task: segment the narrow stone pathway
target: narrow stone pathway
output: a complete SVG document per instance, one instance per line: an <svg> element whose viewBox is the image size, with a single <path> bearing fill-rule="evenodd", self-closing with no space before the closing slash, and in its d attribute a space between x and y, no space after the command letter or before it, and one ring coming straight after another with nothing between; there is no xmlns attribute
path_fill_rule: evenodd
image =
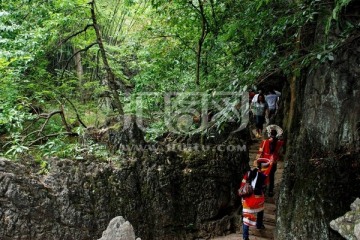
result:
<svg viewBox="0 0 360 240"><path fill-rule="evenodd" d="M266 197L265 203L264 218L264 224L267 229L260 230L250 227L250 240L274 240L274 234L276 227L276 198L278 194L279 184L281 180L283 171L283 159L280 159L278 162L277 170L275 174L275 184L274 193L275 193L274 197ZM256 162L258 150L262 139L254 139L253 142L249 148L249 154L250 162L254 165L250 167L256 167ZM216 237L211 239L218 240L242 240L242 227L241 229L242 224L240 223L240 229L237 229L236 233L230 234L226 236Z"/></svg>

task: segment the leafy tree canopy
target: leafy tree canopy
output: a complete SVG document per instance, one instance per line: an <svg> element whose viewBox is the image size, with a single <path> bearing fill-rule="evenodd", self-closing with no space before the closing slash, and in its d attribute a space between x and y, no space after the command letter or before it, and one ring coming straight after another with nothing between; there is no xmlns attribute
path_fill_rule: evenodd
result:
<svg viewBox="0 0 360 240"><path fill-rule="evenodd" d="M334 60L333 51L344 44L353 35L358 26L350 20L342 18L341 14L353 0L320 1L246 0L241 1L193 0L188 1L180 0L95 0L91 1L79 0L13 0L0 2L0 103L0 132L3 152L15 155L31 150L49 154L76 155L77 142L70 138L82 133L82 129L89 126L101 126L106 116L120 113L122 108L127 113L141 114L146 120L146 127L150 137L154 137L167 131L164 96L168 95L172 99L171 93L198 93L189 106L194 115L201 115L203 106L201 99L202 92L222 99L218 92L236 93L243 90L244 86L267 80L272 75L289 76L312 64ZM327 33L336 28L343 39L339 42L334 42L330 39L320 45L314 44L315 30L320 27L326 28ZM236 99L229 99L224 106L225 113L231 112L236 104ZM187 97L179 97L176 101L185 103L190 101ZM215 126L220 126L223 118L219 117Z"/></svg>

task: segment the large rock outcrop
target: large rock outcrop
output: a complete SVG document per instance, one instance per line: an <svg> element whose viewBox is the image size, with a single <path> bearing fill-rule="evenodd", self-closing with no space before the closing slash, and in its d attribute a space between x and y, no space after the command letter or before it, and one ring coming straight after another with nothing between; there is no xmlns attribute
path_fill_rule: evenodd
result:
<svg viewBox="0 0 360 240"><path fill-rule="evenodd" d="M0 238L5 240L22 239L99 239L111 219L117 216L124 216L134 227L137 236L144 240L151 239L189 239L199 237L208 237L215 234L221 235L234 230L236 216L230 216L239 206L239 199L235 195L244 168L248 167L248 157L245 142L241 144L242 135L237 135L234 142L221 146L208 146L203 150L192 145L187 149L185 144L178 148L174 146L168 149L160 146L144 149L136 153L130 152L116 161L104 162L89 157L84 160L48 159L49 171L46 175L37 175L37 169L31 165L32 159L16 162L0 158ZM112 132L112 138L117 139L116 132ZM234 144L240 147L237 151ZM232 144L233 148L226 148Z"/></svg>
<svg viewBox="0 0 360 240"><path fill-rule="evenodd" d="M327 58L317 64L313 64L299 77L289 78L291 82L287 89L293 88L292 95L288 95L288 106L287 113L295 113L286 115L288 147L283 181L280 192L277 215L277 239L316 239L320 240L333 239L343 239L340 235L331 229L329 224L331 220L343 215L348 210L348 206L360 195L360 161L359 157L360 149L360 50L359 31L352 32L346 41L342 41L339 28L332 28L329 35L325 35L326 9L321 9L314 34L315 44L326 44L325 40L331 38L333 42L339 43L338 47L333 51L333 58ZM354 16L359 14L360 7L359 2L353 1L353 4L347 7L347 16ZM359 17L350 19L355 24L359 24ZM332 14L328 11L326 17Z"/></svg>

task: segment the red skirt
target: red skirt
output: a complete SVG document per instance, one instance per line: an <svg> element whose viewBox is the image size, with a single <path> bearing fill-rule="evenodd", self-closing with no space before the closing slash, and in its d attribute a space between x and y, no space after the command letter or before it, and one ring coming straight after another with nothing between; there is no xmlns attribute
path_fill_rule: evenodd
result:
<svg viewBox="0 0 360 240"><path fill-rule="evenodd" d="M252 196L246 197L242 199L243 213L243 223L248 226L256 226L256 223L257 213L264 210L264 205L265 199L264 195L255 195L253 194Z"/></svg>

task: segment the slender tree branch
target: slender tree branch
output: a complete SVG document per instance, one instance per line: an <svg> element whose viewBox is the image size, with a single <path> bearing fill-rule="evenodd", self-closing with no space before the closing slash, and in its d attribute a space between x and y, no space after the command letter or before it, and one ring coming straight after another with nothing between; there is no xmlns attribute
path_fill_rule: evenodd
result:
<svg viewBox="0 0 360 240"><path fill-rule="evenodd" d="M70 62L73 58L77 54L81 52L84 52L91 48L93 46L99 43L95 42L91 44L84 48L79 50L72 54L72 55L66 62L66 64L62 72L61 77L62 79L63 77L63 76Z"/></svg>
<svg viewBox="0 0 360 240"><path fill-rule="evenodd" d="M216 25L212 28L215 36L216 38L219 32L219 30L217 18L215 9L215 5L214 0L210 0L211 8L212 16L214 20L214 25Z"/></svg>
<svg viewBox="0 0 360 240"><path fill-rule="evenodd" d="M90 24L86 25L84 29L72 34L64 39L60 41L59 45L61 45L66 42L70 39L84 32L86 32L86 31L89 27L93 27L93 24Z"/></svg>
<svg viewBox="0 0 360 240"><path fill-rule="evenodd" d="M62 133L57 133L41 136L43 137L40 137L33 141L29 144L29 147L36 144L38 142L42 140L47 139L51 137L55 137L61 135L77 136L78 136L78 134L73 132L60 132Z"/></svg>
<svg viewBox="0 0 360 240"><path fill-rule="evenodd" d="M208 33L208 23L205 15L204 8L203 4L201 0L198 0L199 4L199 10L201 18L201 35L198 41L198 47L196 57L197 62L196 65L196 84L199 85L200 85L200 75L201 61L201 57L203 44ZM190 3L197 9L193 4L192 2Z"/></svg>
<svg viewBox="0 0 360 240"><path fill-rule="evenodd" d="M50 113L45 113L39 114L37 118L36 117L35 122L43 118L45 119L45 122L41 125L40 129L34 131L28 134L22 138L22 142L23 141L30 136L36 133L37 133L38 139L37 139L30 143L29 147L30 146L41 140L45 138L56 136L62 134L64 134L74 136L78 135L79 134L72 132L70 127L67 123L65 117L63 105L61 103L60 108L60 110L54 111ZM57 114L60 114L62 121L63 124L66 129L67 133L56 133L48 135L43 136L39 137L43 132L45 127L51 118L53 116ZM86 127L80 119L76 110L71 101L68 100L70 103L74 108L77 115L78 120L86 129Z"/></svg>
<svg viewBox="0 0 360 240"><path fill-rule="evenodd" d="M56 114L60 114L61 113L60 109L59 111L55 111L48 114L40 114L39 117L42 118L46 118L45 122L44 122L39 131L38 136L42 133L46 125L52 116Z"/></svg>
<svg viewBox="0 0 360 240"><path fill-rule="evenodd" d="M38 130L36 130L32 132L31 132L23 137L22 138L22 142L24 142L26 138L27 138L32 135L36 133L39 133L40 132L39 128Z"/></svg>
<svg viewBox="0 0 360 240"><path fill-rule="evenodd" d="M81 125L85 128L87 128L87 127L83 122L81 119L76 107L75 106L70 99L69 99L64 95L61 96L65 99L65 100L69 102L76 114L77 119Z"/></svg>
<svg viewBox="0 0 360 240"><path fill-rule="evenodd" d="M65 117L63 105L61 103L60 107L61 111L60 109L60 115L63 123L67 131L67 132L71 132L71 129L68 124Z"/></svg>

